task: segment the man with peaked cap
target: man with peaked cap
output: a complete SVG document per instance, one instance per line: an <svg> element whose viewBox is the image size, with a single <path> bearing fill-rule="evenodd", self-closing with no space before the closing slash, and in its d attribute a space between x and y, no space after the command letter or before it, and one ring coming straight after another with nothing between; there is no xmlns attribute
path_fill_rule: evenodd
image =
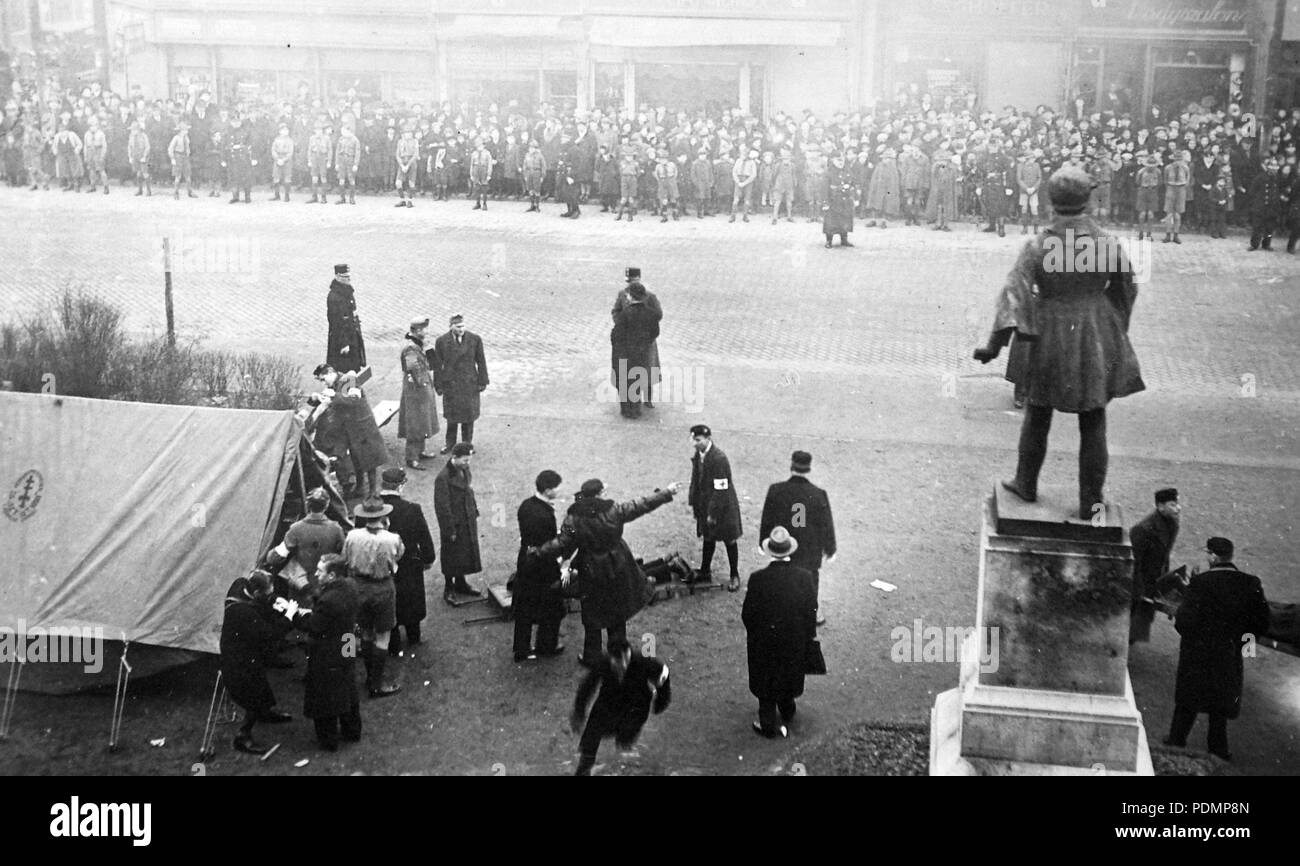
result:
<svg viewBox="0 0 1300 866"><path fill-rule="evenodd" d="M697 536L703 539L701 564L696 576L697 582L712 582L711 565L717 543L721 541L726 549L730 569L728 590L734 592L740 589L737 540L743 535L738 498L728 458L724 452L713 443L711 429L706 425L695 425L690 430L694 451L692 458L692 473L688 501L693 510L696 521Z"/></svg>
<svg viewBox="0 0 1300 866"><path fill-rule="evenodd" d="M1208 752L1230 762L1227 722L1240 716L1243 687L1243 643L1268 631L1269 609L1259 577L1240 571L1233 562L1234 544L1225 537L1208 538L1205 549L1209 569L1192 573L1175 620L1175 628L1181 636L1173 715L1165 745L1183 747L1199 713L1208 713Z"/></svg>
<svg viewBox="0 0 1300 866"><path fill-rule="evenodd" d="M371 698L381 698L399 693L401 686L383 682L391 633L396 623L396 595L394 577L406 550L402 539L388 528L393 508L372 493L371 497L358 504L354 510L354 522L358 525L345 536L342 554L348 565L350 574L355 582L359 603L357 623L361 633L362 655L367 673L367 687Z"/></svg>
<svg viewBox="0 0 1300 866"><path fill-rule="evenodd" d="M238 203L243 192L243 203L251 203L251 188L253 180L253 169L257 163L253 150L252 139L253 133L247 122L237 113L230 119L231 127L225 137L225 159L222 165L228 168L233 198L227 203Z"/></svg>
<svg viewBox="0 0 1300 866"><path fill-rule="evenodd" d="M366 355L359 317L356 313L355 293L351 283L350 270L347 264L334 265L334 278L330 285L327 300L328 339L327 344L327 363L341 373L358 371L366 364Z"/></svg>
<svg viewBox="0 0 1300 866"><path fill-rule="evenodd" d="M408 468L421 471L426 468L419 463L420 459L431 459L436 455L424 453L425 441L438 432L439 428L432 374L426 354L425 335L430 320L426 315L412 319L400 356L403 378L399 412L398 438L405 440L405 462Z"/></svg>
<svg viewBox="0 0 1300 866"><path fill-rule="evenodd" d="M1161 581L1170 571L1170 554L1178 534L1181 510L1178 491L1173 488L1164 488L1154 493L1155 510L1132 527L1129 534L1133 553L1133 583L1129 643L1149 642L1151 626L1157 609L1152 600L1159 593Z"/></svg>
<svg viewBox="0 0 1300 866"><path fill-rule="evenodd" d="M772 562L750 575L741 617L746 630L749 689L759 702L759 718L752 726L755 732L770 739L785 738L796 711L795 699L803 695L805 675L808 669L806 654L809 643L815 638L816 592L813 577L807 570L791 560L801 546L782 525L776 525L760 546Z"/></svg>
<svg viewBox="0 0 1300 866"><path fill-rule="evenodd" d="M1048 188L1056 218L1047 231L1026 243L998 298L994 327L986 346L975 350L974 358L986 364L997 356L1013 335L1035 339L1034 351L1014 381L1026 383L1026 409L1019 442L1019 458L1015 479L1002 486L1028 503L1036 501L1038 477L1044 461L1053 412L1078 414L1080 433L1078 518L1090 521L1104 502L1102 495L1107 472L1106 407L1110 400L1142 391L1145 387L1127 332L1137 292L1132 267L1122 246L1085 214L1092 190L1092 179L1084 170L1068 165L1050 176ZM1094 269L1082 272L1069 265L1082 260L1096 263Z"/></svg>
<svg viewBox="0 0 1300 866"><path fill-rule="evenodd" d="M790 476L788 480L772 484L769 488L764 501L759 534L767 539L776 527L785 527L799 548L790 553L793 564L808 571L811 575L815 608L819 585L819 571L824 561L828 564L834 560L837 550L833 518L827 493L812 483L808 477L812 470L812 455L805 451L797 450L791 456ZM817 625L823 624L826 620L819 615Z"/></svg>
<svg viewBox="0 0 1300 866"><path fill-rule="evenodd" d="M391 467L383 471L381 497L385 505L392 507L388 528L402 540L404 552L398 561L394 578L395 600L395 626L392 631L388 649L390 656L402 653L403 643L397 628L404 628L407 645L414 646L421 642L421 623L427 614L424 572L431 568L436 559L436 551L422 507L401 495L408 476L402 467Z"/></svg>
<svg viewBox="0 0 1300 866"><path fill-rule="evenodd" d="M434 481L434 509L440 532L440 544L442 551L442 569L445 581L444 600L450 604L455 604L455 594L476 597L480 594L468 585L465 576L482 572L477 524L479 513L473 488L470 464L474 450L468 442L459 442L451 450L451 457Z"/></svg>
<svg viewBox="0 0 1300 866"><path fill-rule="evenodd" d="M622 312L630 301L630 288L633 283L641 284L642 274L640 267L627 267L625 271L626 286L619 290L610 315L616 324ZM659 381L660 358L656 339L650 343L649 357L650 380L643 404L645 408L656 408L653 400L654 390ZM655 314L656 322L661 321L663 313L661 304L656 294L646 289L643 304ZM613 359L612 369L617 369L617 358Z"/></svg>
<svg viewBox="0 0 1300 866"><path fill-rule="evenodd" d="M657 340L662 313L647 306L648 292L639 281L629 281L626 300L620 310L617 302L611 339L614 384L619 397L621 413L626 418L640 418L643 403L648 401L652 377L656 374L651 363L651 351Z"/></svg>

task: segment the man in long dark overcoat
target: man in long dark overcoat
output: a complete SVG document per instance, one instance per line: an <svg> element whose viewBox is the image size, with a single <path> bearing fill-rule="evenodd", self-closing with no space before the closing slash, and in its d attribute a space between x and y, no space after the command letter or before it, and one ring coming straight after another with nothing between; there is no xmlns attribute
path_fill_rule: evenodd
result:
<svg viewBox="0 0 1300 866"><path fill-rule="evenodd" d="M391 467L382 473L382 501L393 509L389 517L389 530L401 538L404 550L394 575L396 619L397 624L392 631L388 649L390 655L399 655L404 647L396 628L404 628L407 644L415 645L421 642L421 623L427 614L424 572L431 568L436 558L436 550L421 504L405 499L402 494L407 475L401 467Z"/></svg>
<svg viewBox="0 0 1300 866"><path fill-rule="evenodd" d="M638 282L629 283L629 300L615 319L611 334L611 340L615 382L623 417L638 418L642 413L642 404L648 401L651 376L652 349L659 333L659 320L662 316L647 305L647 290Z"/></svg>
<svg viewBox="0 0 1300 866"><path fill-rule="evenodd" d="M1133 583L1129 643L1149 642L1151 626L1157 609L1150 599L1158 592L1159 579L1170 571L1170 554L1178 533L1181 510L1176 489L1167 488L1155 491L1155 510L1132 527L1129 534L1133 555Z"/></svg>
<svg viewBox="0 0 1300 866"><path fill-rule="evenodd" d="M692 474L688 500L696 520L697 536L703 539L701 563L695 578L697 582L711 582L711 563L717 544L720 540L725 546L730 566L728 589L734 592L739 590L738 551L737 541L742 535L738 496L736 492L728 458L724 452L713 443L711 429L705 425L695 425L690 430L695 451L692 457Z"/></svg>
<svg viewBox="0 0 1300 866"><path fill-rule="evenodd" d="M1226 538L1214 537L1207 540L1206 550L1209 570L1192 576L1175 621L1181 640L1175 692L1175 708L1166 745L1183 747L1198 714L1209 714L1208 752L1230 761L1226 722L1240 715L1243 684L1243 643L1249 634L1257 637L1267 631L1269 624L1269 609L1258 577L1238 570L1232 561L1234 550L1232 542Z"/></svg>
<svg viewBox="0 0 1300 866"><path fill-rule="evenodd" d="M355 296L348 265L340 264L334 267L334 278L330 285L327 300L328 335L327 348L327 363L339 372L354 372L366 365L366 353L360 326L360 320L356 313Z"/></svg>
<svg viewBox="0 0 1300 866"><path fill-rule="evenodd" d="M435 479L434 492L434 509L440 532L440 546L442 550L442 569L445 581L444 600L454 605L456 594L476 597L480 594L467 584L465 577L482 571L477 524L479 513L473 488L470 464L474 448L469 444L462 442L453 446L451 458Z"/></svg>
<svg viewBox="0 0 1300 866"><path fill-rule="evenodd" d="M804 451L794 451L791 460L791 475L788 480L770 485L765 498L760 525L760 536L767 539L776 527L784 527L798 544L791 554L793 564L808 571L812 577L815 601L819 588L819 572L824 560L828 562L836 556L837 548L832 512L826 492L811 482L808 476L812 469L812 455ZM817 625L825 623L819 613Z"/></svg>
<svg viewBox="0 0 1300 866"><path fill-rule="evenodd" d="M356 660L360 650L357 624L360 602L355 584L348 574L347 562L340 554L327 554L321 558L314 576L320 591L310 611L305 611L295 619L295 625L310 636L304 699L304 715L313 720L318 743L326 751L336 751L340 741L358 742L362 733L359 695L356 683Z"/></svg>
<svg viewBox="0 0 1300 866"><path fill-rule="evenodd" d="M625 272L626 286L619 290L611 311L612 321L617 322L621 313L631 300L630 291L631 283L641 283L641 269L637 267L626 267ZM656 337L650 345L648 366L651 372L649 384L643 404L644 408L654 408L653 395L660 378L659 370L661 365ZM655 292L646 289L644 302L647 307L654 312L657 321L661 322L663 314L662 306ZM617 357L612 359L613 383L617 389Z"/></svg>
<svg viewBox="0 0 1300 866"><path fill-rule="evenodd" d="M761 548L773 560L768 566L750 575L741 617L747 633L747 654L750 692L759 700L759 720L752 724L756 732L768 738L785 738L796 710L796 699L803 694L807 662L806 654L809 642L815 637L816 597L811 573L791 563L791 557L801 545L779 524L762 543Z"/></svg>
<svg viewBox="0 0 1300 866"><path fill-rule="evenodd" d="M834 235L839 235L842 247L852 247L847 235L853 231L857 192L852 171L846 166L843 153L837 152L833 155L825 176L827 186L825 196L826 204L823 209L823 233L826 239L825 246L830 249Z"/></svg>
<svg viewBox="0 0 1300 866"><path fill-rule="evenodd" d="M543 470L535 480L536 494L522 501L517 512L520 540L512 598L512 612L514 619L514 660L518 662L539 656L547 657L559 654L565 648L559 642L560 624L567 611L560 587L561 571L555 558L534 558L527 555L528 548L542 546L556 537L558 527L554 504L562 477L552 470ZM534 624L538 628L536 645L531 641Z"/></svg>
<svg viewBox="0 0 1300 866"><path fill-rule="evenodd" d="M539 548L528 550L539 558L574 556L573 568L577 572L582 602L582 620L585 632L583 653L578 662L591 667L602 657L602 630L607 634L609 644L626 637L626 622L648 602L647 579L623 537L624 525L666 504L677 492L679 485L675 482L649 496L621 503L602 498L604 486L599 479L588 479L581 487L563 522L559 535Z"/></svg>
<svg viewBox="0 0 1300 866"><path fill-rule="evenodd" d="M489 383L481 336L467 330L462 314L451 316L449 331L437 339L429 360L433 374L435 391L443 397L443 418L446 425L446 441L442 453L448 453L457 442L458 428L460 441L469 445L473 443L474 424L480 413L480 394Z"/></svg>

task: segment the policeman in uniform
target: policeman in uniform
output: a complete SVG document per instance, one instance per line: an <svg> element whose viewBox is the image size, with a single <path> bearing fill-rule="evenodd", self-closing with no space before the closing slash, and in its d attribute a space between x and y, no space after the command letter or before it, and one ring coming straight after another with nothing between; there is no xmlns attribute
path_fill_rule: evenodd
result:
<svg viewBox="0 0 1300 866"><path fill-rule="evenodd" d="M223 165L229 169L232 192L232 198L229 203L238 203L241 190L244 203L251 203L251 191L253 172L256 161L253 156L251 142L252 131L244 122L240 114L235 114L231 120L231 128L226 139L226 158Z"/></svg>

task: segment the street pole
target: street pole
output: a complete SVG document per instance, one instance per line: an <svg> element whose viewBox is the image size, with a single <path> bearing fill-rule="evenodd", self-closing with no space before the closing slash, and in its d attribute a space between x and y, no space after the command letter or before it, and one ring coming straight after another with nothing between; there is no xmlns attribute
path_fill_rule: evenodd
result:
<svg viewBox="0 0 1300 866"><path fill-rule="evenodd" d="M94 0L93 13L97 63L97 69L101 86L106 93L111 90L111 47L109 37L107 18L107 0Z"/></svg>
<svg viewBox="0 0 1300 866"><path fill-rule="evenodd" d="M170 238L164 235L163 242L164 272L164 284L165 304L168 346L173 349L175 345L175 334L171 253Z"/></svg>

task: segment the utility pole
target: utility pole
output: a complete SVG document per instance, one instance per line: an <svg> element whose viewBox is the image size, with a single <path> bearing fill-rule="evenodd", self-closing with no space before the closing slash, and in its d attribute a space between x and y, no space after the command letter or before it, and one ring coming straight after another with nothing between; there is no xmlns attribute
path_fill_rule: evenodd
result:
<svg viewBox="0 0 1300 866"><path fill-rule="evenodd" d="M94 23L96 67L100 83L106 93L111 90L111 60L112 56L107 17L107 0L93 0L93 15Z"/></svg>

